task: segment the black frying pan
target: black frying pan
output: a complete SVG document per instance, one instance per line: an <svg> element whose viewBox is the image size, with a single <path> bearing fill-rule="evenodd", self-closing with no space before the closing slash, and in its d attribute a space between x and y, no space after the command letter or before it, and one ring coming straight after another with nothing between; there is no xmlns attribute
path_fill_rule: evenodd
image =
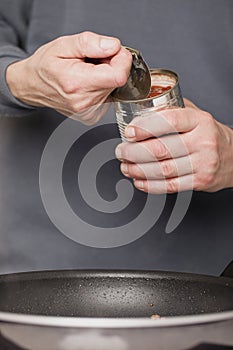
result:
<svg viewBox="0 0 233 350"><path fill-rule="evenodd" d="M125 339L130 342L140 334L139 330L144 329L143 334L135 344L125 349L138 349L139 343L146 333L146 329L161 326L162 329L172 327L173 331L176 327L191 326L199 324L216 323L222 320L233 320L233 278L233 264L230 264L221 277L179 273L145 271L51 271L24 273L0 276L0 331L2 331L1 322L6 324L13 323L21 326L25 324L26 330L32 332L37 327L36 335L40 334L42 344L43 342L42 329L52 333L52 328L57 327L75 329L80 333L82 329L106 329L110 328L113 335L125 327L127 331L124 335ZM162 340L154 333L148 333L146 340L151 339L156 336L157 345ZM173 344L171 348L167 343L166 349L181 349ZM227 337L232 337L232 347L233 345L233 333L228 330ZM129 335L133 328L137 328L137 333ZM160 349L159 344L156 348L148 346L144 349ZM56 333L56 339L63 334L61 331ZM188 335L182 332L183 339ZM54 349L50 343L48 349ZM45 345L40 349L47 349ZM232 322L230 326L233 332ZM163 349L165 343L160 346ZM25 336L21 337L25 340Z"/></svg>
<svg viewBox="0 0 233 350"><path fill-rule="evenodd" d="M17 274L0 276L0 311L28 314L53 316L78 317L149 317L155 313L162 317L211 313L233 310L233 280L208 276L178 273L158 272L129 271L47 271ZM232 267L228 267L223 275L228 276L233 275Z"/></svg>

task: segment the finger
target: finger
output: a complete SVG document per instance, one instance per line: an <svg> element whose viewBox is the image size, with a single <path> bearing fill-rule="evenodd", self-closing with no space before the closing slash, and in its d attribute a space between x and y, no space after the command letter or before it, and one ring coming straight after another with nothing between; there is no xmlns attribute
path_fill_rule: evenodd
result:
<svg viewBox="0 0 233 350"><path fill-rule="evenodd" d="M189 151L184 143L182 135L178 134L158 138L154 138L140 142L131 143L129 142L125 142L117 146L116 151L116 156L120 161L125 160L129 162L136 163L145 163L154 162L167 159L183 157L189 154Z"/></svg>
<svg viewBox="0 0 233 350"><path fill-rule="evenodd" d="M181 133L190 131L197 127L198 123L198 110L188 107L186 108L167 109L159 112L149 112L145 113L143 117L134 118L132 122L127 126L125 130L125 134L126 138L130 141L138 141L153 137L157 137L165 134L176 133Z"/></svg>
<svg viewBox="0 0 233 350"><path fill-rule="evenodd" d="M108 64L103 64L97 65L93 67L93 75L92 79L93 81L93 85L96 89L103 88L111 88L113 89L117 87L123 86L127 82L131 67L132 63L132 56L128 50L122 48L117 54L112 57Z"/></svg>
<svg viewBox="0 0 233 350"><path fill-rule="evenodd" d="M185 176L168 179L164 181L162 180L156 180L158 181L150 180L135 180L134 183L135 187L142 191L153 194L174 193L180 192L182 191L193 190L194 186L193 185L193 175L185 175Z"/></svg>
<svg viewBox="0 0 233 350"><path fill-rule="evenodd" d="M100 92L98 91L109 90L108 95L114 89L125 84L128 78L130 72L132 61L132 56L128 50L122 48L115 56L110 59L109 63L103 63L96 65L89 63L71 60L73 61L72 69L65 74L69 74L69 79L72 83L72 87L76 88L81 86L82 90Z"/></svg>
<svg viewBox="0 0 233 350"><path fill-rule="evenodd" d="M130 177L134 179L141 180L139 179L146 180L162 180L166 178L172 178L185 175L192 174L194 171L191 160L191 157L181 157L183 158L178 158L174 160L172 159L159 162L154 162L141 164L123 163L121 165L121 171L126 177Z"/></svg>
<svg viewBox="0 0 233 350"><path fill-rule="evenodd" d="M115 55L121 48L121 44L119 39L112 37L105 36L99 35L95 33L89 32L84 32L77 34L68 36L64 36L54 40L54 49L57 56L64 58L83 58L87 57L92 58L103 58Z"/></svg>

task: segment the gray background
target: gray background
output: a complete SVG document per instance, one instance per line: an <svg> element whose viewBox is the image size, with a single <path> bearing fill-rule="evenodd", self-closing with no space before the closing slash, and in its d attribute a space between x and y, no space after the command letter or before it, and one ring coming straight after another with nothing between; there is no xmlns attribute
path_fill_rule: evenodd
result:
<svg viewBox="0 0 233 350"><path fill-rule="evenodd" d="M69 268L128 268L172 270L219 274L233 256L233 217L232 212L233 190L225 190L215 194L195 193L188 212L180 226L170 235L165 234L166 224L175 201L175 195L168 196L163 213L156 225L142 238L127 246L111 249L96 249L82 246L63 236L51 223L43 207L39 191L39 165L42 152L49 136L64 118L53 111L42 110L28 116L20 118L0 118L0 273L40 269ZM141 50L150 67L163 67L172 69L179 73L183 95L191 99L204 109L209 110L218 120L233 125L232 90L233 34L233 1L220 0L130 1L69 1L47 1L51 10L43 14L43 9L39 11L41 1L34 1L34 15L28 40L28 51L31 52L41 44L61 34L90 30L105 34L115 35L121 38L123 43ZM118 217L107 216L104 218L93 212L90 218L90 211L82 202L77 191L74 187L74 174L78 163L74 149L67 162L64 178L64 185L72 205L83 217L109 227L116 225L139 211L145 198L143 194L136 191L134 204L129 208L130 212ZM98 186L101 194L110 201L114 196L112 192L117 178L121 178L116 161L105 167L98 179ZM84 151L90 142L98 143L109 134L109 139L118 132L115 126L110 127L83 138L81 147ZM50 28L42 35L43 22L48 15ZM105 118L113 124L114 120L113 113L109 113ZM57 25L50 19L51 15L57 21ZM39 12L41 17L35 16Z"/></svg>

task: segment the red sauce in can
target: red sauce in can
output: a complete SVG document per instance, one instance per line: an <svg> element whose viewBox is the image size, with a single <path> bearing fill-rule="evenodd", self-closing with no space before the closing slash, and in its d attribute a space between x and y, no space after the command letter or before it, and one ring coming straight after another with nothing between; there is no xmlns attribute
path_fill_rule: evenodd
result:
<svg viewBox="0 0 233 350"><path fill-rule="evenodd" d="M154 85L150 87L152 88L151 89L148 96L146 97L148 98L155 97L160 95L171 89L171 86L164 86Z"/></svg>

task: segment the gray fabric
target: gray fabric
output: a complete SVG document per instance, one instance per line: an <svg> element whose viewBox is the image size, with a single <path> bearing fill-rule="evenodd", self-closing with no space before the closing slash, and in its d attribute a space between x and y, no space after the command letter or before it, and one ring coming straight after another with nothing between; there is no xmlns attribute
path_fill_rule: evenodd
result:
<svg viewBox="0 0 233 350"><path fill-rule="evenodd" d="M19 53L13 55L14 45L19 45L23 51L21 55L33 53L39 46L56 37L65 34L71 34L86 30L90 30L120 37L123 43L140 49L151 67L164 67L172 69L178 72L181 78L181 85L185 96L190 98L204 109L208 110L223 122L232 124L232 95L231 91L233 44L232 36L233 30L233 4L231 0L198 0L194 1L190 0L148 0L144 1L130 0L109 1L103 0L96 1L92 0L50 0L46 1L12 0L2 0L0 4L0 13L5 21L1 24L0 37L0 56L20 57ZM15 102L4 89L4 94L8 96L9 101ZM10 45L10 49L5 47L7 41ZM1 69L1 81L3 78L3 70Z"/></svg>
<svg viewBox="0 0 233 350"><path fill-rule="evenodd" d="M172 235L164 234L166 223L175 201L175 196L169 196L162 216L153 228L139 240L127 246L106 250L84 247L65 238L50 222L44 210L40 197L38 181L39 163L43 149L49 136L64 118L52 111L40 110L24 118L11 118L1 117L0 122L0 223L0 272L53 268L88 268L92 267L121 268L142 268L187 271L218 274L233 257L233 237L232 232L233 222L232 209L233 190L228 190L213 194L195 193L186 217ZM100 33L120 37L123 43L141 50L150 67L163 67L172 69L179 73L183 95L191 99L202 108L211 112L219 120L227 124L233 124L232 89L233 35L233 2L229 0L144 0L113 1L101 0L51 0L43 1L1 0L0 5L1 23L0 34L0 108L3 115L23 115L28 112L28 108L12 97L5 83L4 70L9 63L32 53L42 44L60 35L76 33L85 30L90 30ZM80 204L81 199L73 189L68 177L66 185L70 200L76 209L82 211L83 216L88 219L89 209ZM99 186L104 196L108 196L108 188L113 186L111 169L107 169L99 182ZM99 218L93 211L91 219L104 221L108 227L116 225L116 218L107 216ZM99 130L84 140L84 147L94 138L106 138L106 131ZM134 203L129 216L140 208L140 202L144 200L143 194L137 194L137 199ZM109 127L107 134L109 138L117 131ZM114 123L114 117L111 112L106 118L109 122Z"/></svg>
<svg viewBox="0 0 233 350"><path fill-rule="evenodd" d="M10 1L3 0L0 4L0 111L1 115L18 115L27 114L28 109L29 111L35 110L14 98L10 92L5 79L6 68L12 63L25 58L28 56L26 50L26 42L28 22L28 17L30 13L31 1Z"/></svg>

